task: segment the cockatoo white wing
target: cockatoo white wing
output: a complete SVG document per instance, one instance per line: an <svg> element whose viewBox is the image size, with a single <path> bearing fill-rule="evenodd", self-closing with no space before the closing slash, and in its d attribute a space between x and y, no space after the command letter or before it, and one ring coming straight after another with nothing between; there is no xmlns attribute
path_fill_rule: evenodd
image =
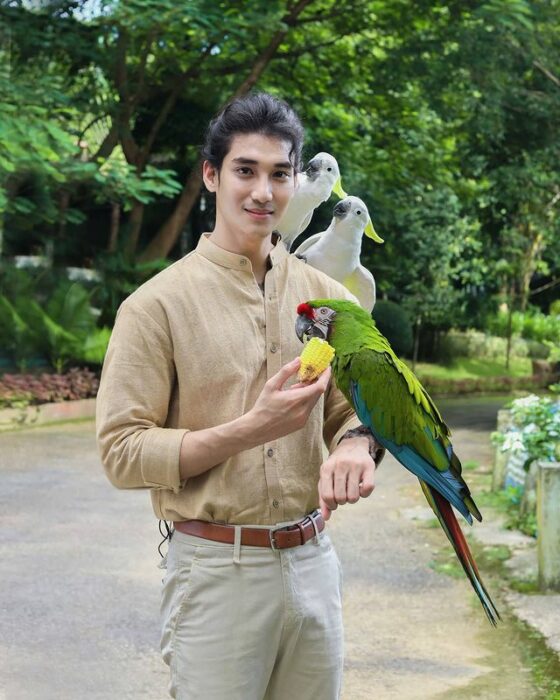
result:
<svg viewBox="0 0 560 700"><path fill-rule="evenodd" d="M294 254L299 255L304 255L305 251L309 251L311 247L313 247L319 240L322 236L324 232L320 232L311 236L302 243L294 252Z"/></svg>
<svg viewBox="0 0 560 700"><path fill-rule="evenodd" d="M361 264L343 281L344 286L352 293L356 296L361 306L366 310L371 313L375 304L376 298L376 287L374 278L371 272Z"/></svg>

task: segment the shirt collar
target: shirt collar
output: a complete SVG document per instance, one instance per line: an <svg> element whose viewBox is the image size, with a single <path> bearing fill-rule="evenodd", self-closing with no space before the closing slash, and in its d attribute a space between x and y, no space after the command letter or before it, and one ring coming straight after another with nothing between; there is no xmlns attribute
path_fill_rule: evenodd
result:
<svg viewBox="0 0 560 700"><path fill-rule="evenodd" d="M209 237L210 233L203 233L200 238L196 248L196 252L211 261L224 267L244 270L250 268L250 261L246 256L228 251L220 247L211 241ZM280 264L289 254L285 247L281 242L281 236L277 231L273 231L272 236L272 241L274 246L269 255L270 264L273 267Z"/></svg>

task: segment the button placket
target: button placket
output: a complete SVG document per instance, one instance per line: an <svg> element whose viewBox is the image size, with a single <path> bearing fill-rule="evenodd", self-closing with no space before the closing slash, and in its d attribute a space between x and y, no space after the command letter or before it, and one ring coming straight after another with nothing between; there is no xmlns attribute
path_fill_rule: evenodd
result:
<svg viewBox="0 0 560 700"><path fill-rule="evenodd" d="M274 267L267 272L265 279L265 293L264 297L265 309L265 326L264 330L267 350L266 357L266 369L267 379L269 379L280 370L282 363L282 356L280 344L280 323L276 290L276 271ZM264 465L270 506L273 519L278 522L283 520L284 515L282 491L279 477L277 460L278 456L278 450L277 443L273 442L264 448Z"/></svg>

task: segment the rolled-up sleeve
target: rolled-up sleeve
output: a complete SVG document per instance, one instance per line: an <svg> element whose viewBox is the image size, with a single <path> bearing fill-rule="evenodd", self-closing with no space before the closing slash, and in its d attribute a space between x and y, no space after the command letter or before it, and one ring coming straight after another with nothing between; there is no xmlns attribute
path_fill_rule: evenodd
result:
<svg viewBox="0 0 560 700"><path fill-rule="evenodd" d="M96 405L96 426L98 447L105 472L113 485L119 488L158 488L179 491L183 484L180 477L179 460L181 443L187 429L165 428L175 377L175 367L173 359L173 348L169 333L142 308L126 301L119 310L104 363Z"/></svg>

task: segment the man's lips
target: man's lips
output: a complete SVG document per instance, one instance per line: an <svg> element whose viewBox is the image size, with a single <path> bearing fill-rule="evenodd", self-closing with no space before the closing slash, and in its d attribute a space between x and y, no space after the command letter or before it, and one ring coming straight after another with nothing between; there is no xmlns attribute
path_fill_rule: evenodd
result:
<svg viewBox="0 0 560 700"><path fill-rule="evenodd" d="M256 218L260 219L264 219L271 215L272 215L273 212L269 210L257 210L245 209L250 215Z"/></svg>

